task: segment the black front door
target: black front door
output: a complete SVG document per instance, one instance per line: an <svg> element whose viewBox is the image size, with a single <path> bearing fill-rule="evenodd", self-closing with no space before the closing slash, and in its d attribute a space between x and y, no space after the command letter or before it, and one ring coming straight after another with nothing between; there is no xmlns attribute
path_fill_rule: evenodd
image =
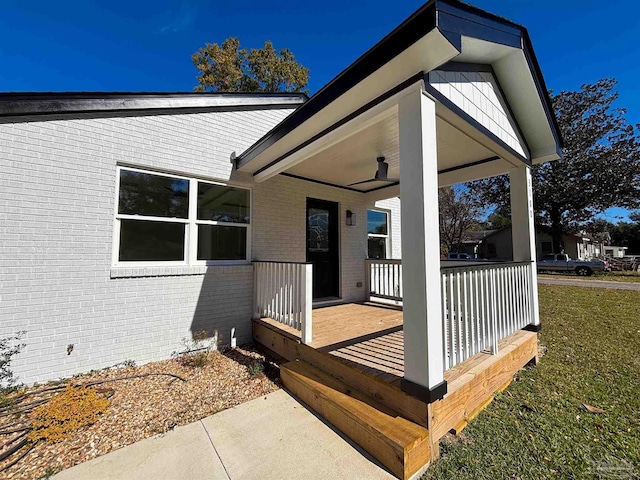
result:
<svg viewBox="0 0 640 480"><path fill-rule="evenodd" d="M339 211L338 204L333 202L307 198L307 233L306 237L307 245L306 261L313 264L313 299L319 299L339 296L339 240L338 221Z"/></svg>

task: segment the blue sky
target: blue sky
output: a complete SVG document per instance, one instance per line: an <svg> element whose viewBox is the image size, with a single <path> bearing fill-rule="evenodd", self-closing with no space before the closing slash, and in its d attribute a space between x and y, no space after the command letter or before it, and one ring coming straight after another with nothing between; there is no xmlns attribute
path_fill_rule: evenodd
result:
<svg viewBox="0 0 640 480"><path fill-rule="evenodd" d="M191 91L196 83L196 71L190 60L190 55L206 42L220 42L229 36L238 36L245 47L260 47L267 38L278 48L289 47L300 62L311 69L310 91L315 92L422 4L421 0L405 0L401 2L326 0L319 2L265 1L224 2L212 0L58 0L0 0L0 91ZM609 0L605 4L591 0L471 0L474 5L528 26L548 86L554 90L575 89L604 77L616 77L619 81L620 99L617 105L628 109L627 117L631 123L640 123L640 51L636 43L640 36L640 2L633 0ZM625 211L613 211L607 216L614 217Z"/></svg>

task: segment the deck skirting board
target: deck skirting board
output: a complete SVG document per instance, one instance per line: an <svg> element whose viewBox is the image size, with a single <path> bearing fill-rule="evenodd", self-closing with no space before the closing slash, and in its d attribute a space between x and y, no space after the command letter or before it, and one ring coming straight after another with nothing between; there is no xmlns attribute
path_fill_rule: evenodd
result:
<svg viewBox="0 0 640 480"><path fill-rule="evenodd" d="M497 355L490 355L484 354L483 360L449 383L449 391L444 398L435 402L431 405L429 423L428 427L434 442L438 440L448 432L455 429L463 422L468 422L489 404L494 395L506 386L515 373L537 357L538 351L537 333L520 331L505 339L510 343L503 343L501 349Z"/></svg>

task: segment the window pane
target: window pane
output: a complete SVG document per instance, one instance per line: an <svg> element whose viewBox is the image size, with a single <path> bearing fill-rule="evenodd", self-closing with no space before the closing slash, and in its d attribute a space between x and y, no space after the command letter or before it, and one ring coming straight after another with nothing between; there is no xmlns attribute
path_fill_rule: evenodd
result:
<svg viewBox="0 0 640 480"><path fill-rule="evenodd" d="M198 225L198 260L245 260L247 256L247 229L243 227L212 225Z"/></svg>
<svg viewBox="0 0 640 480"><path fill-rule="evenodd" d="M197 219L202 220L232 222L248 224L250 215L249 206L249 190L198 182L198 206Z"/></svg>
<svg viewBox="0 0 640 480"><path fill-rule="evenodd" d="M178 223L170 223L135 220L120 220L120 240L119 261L183 261L185 248L185 225Z"/></svg>
<svg viewBox="0 0 640 480"><path fill-rule="evenodd" d="M122 214L164 217L188 218L189 187L189 180L180 179L126 170L121 170L118 213Z"/></svg>
<svg viewBox="0 0 640 480"><path fill-rule="evenodd" d="M368 237L368 257L374 259L386 259L386 239L381 237Z"/></svg>
<svg viewBox="0 0 640 480"><path fill-rule="evenodd" d="M379 234L386 235L388 234L387 219L387 214L384 212L376 211L372 210L368 210L367 215L367 221L368 233L373 234Z"/></svg>

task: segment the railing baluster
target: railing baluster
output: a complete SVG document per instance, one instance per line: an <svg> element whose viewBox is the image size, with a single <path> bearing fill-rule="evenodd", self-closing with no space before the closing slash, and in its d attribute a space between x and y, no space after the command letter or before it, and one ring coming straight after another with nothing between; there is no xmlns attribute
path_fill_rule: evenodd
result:
<svg viewBox="0 0 640 480"><path fill-rule="evenodd" d="M292 267L292 278L291 299L292 321L292 326L298 330L298 316L297 301L298 271L298 267L295 263Z"/></svg>
<svg viewBox="0 0 640 480"><path fill-rule="evenodd" d="M488 291L486 287L486 277L487 269L480 269L479 273L480 275L480 296L482 304L481 305L481 316L482 314L481 323L481 347L482 351L488 347L488 331L486 322L488 317L487 307L488 303Z"/></svg>
<svg viewBox="0 0 640 480"><path fill-rule="evenodd" d="M469 306L468 278L467 271L462 271L462 284L463 314L461 322L463 355L463 361L470 357L469 344L470 343L469 336L469 327L470 323Z"/></svg>
<svg viewBox="0 0 640 480"><path fill-rule="evenodd" d="M491 334L492 354L496 354L498 351L498 336L499 312L497 303L498 301L498 283L496 270L491 270L490 280L491 288L491 318L490 322Z"/></svg>
<svg viewBox="0 0 640 480"><path fill-rule="evenodd" d="M446 280L446 273L441 273L441 306L443 318L443 333L442 337L443 345L443 364L445 367L449 365L448 340L449 336L448 323L446 319L447 317Z"/></svg>
<svg viewBox="0 0 640 480"><path fill-rule="evenodd" d="M508 266L505 270L505 276L506 298L507 312L505 328L505 336L511 331L514 314L514 302L512 276L512 268Z"/></svg>
<svg viewBox="0 0 640 480"><path fill-rule="evenodd" d="M524 313L523 305L524 295L523 277L522 270L522 266L516 266L515 269L516 278L517 300L517 312L516 321L514 324L514 331L520 328L523 319Z"/></svg>
<svg viewBox="0 0 640 480"><path fill-rule="evenodd" d="M515 266L511 268L511 273L513 296L513 300L512 300L514 312L512 321L511 326L511 332L516 331L516 326L519 320L519 289L517 273L517 267Z"/></svg>
<svg viewBox="0 0 640 480"><path fill-rule="evenodd" d="M284 295L285 303L285 317L287 325L292 326L291 311L290 300L291 302L291 293L290 289L291 285L291 265L286 263L285 268L286 273L285 290L285 297Z"/></svg>
<svg viewBox="0 0 640 480"><path fill-rule="evenodd" d="M448 288L449 292L448 299L448 311L449 333L449 344L450 366L452 367L458 363L455 338L456 334L455 325L455 317L453 273L449 272L448 274Z"/></svg>

